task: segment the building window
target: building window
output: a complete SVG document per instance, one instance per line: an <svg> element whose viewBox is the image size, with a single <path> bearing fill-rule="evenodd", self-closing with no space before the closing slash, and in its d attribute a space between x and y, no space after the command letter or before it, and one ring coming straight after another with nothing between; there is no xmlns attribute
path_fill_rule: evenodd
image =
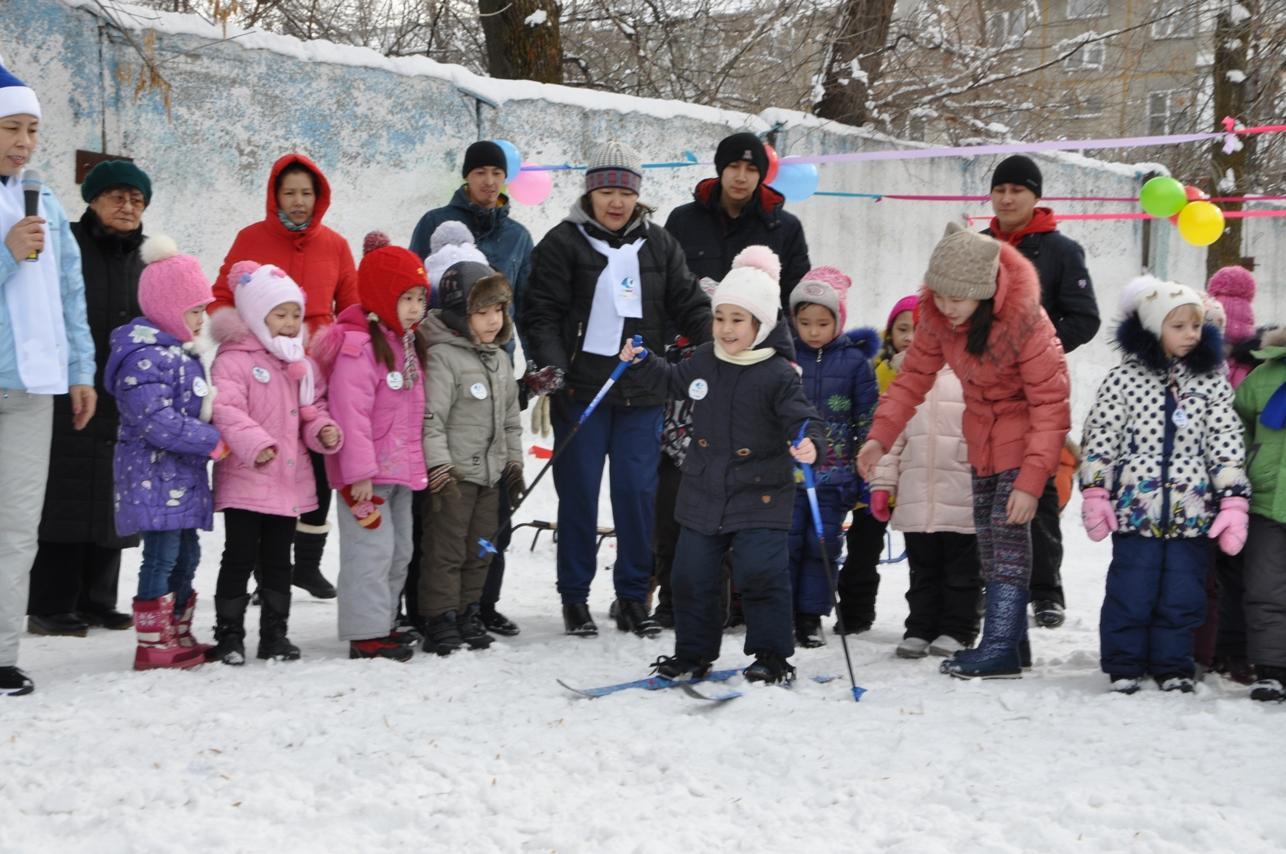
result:
<svg viewBox="0 0 1286 854"><path fill-rule="evenodd" d="M1069 116L1074 119L1087 119L1100 118L1104 112L1104 102L1101 96L1086 96L1071 104L1069 108Z"/></svg>
<svg viewBox="0 0 1286 854"><path fill-rule="evenodd" d="M1148 94L1148 121L1149 135L1168 135L1176 132L1185 114L1192 105L1192 93L1187 90L1170 90Z"/></svg>
<svg viewBox="0 0 1286 854"><path fill-rule="evenodd" d="M988 13L986 20L986 40L988 45L995 47L1001 47L1011 42L1021 44L1027 32L1027 13L1025 9L1005 11L995 11Z"/></svg>
<svg viewBox="0 0 1286 854"><path fill-rule="evenodd" d="M1070 71L1097 70L1103 68L1105 56L1105 42L1099 41L1085 44L1065 60L1065 67Z"/></svg>
<svg viewBox="0 0 1286 854"><path fill-rule="evenodd" d="M1186 4L1177 4L1173 2L1164 2L1156 4L1153 11L1152 35L1154 39L1189 38L1193 37L1195 32L1195 23L1191 8Z"/></svg>
<svg viewBox="0 0 1286 854"><path fill-rule="evenodd" d="M1103 17L1108 14L1108 0L1067 0L1067 18L1072 19L1079 19Z"/></svg>

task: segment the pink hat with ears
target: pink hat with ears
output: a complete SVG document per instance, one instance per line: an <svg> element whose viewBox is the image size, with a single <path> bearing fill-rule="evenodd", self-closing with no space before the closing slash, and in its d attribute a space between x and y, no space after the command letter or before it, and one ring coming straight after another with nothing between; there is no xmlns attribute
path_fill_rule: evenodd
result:
<svg viewBox="0 0 1286 854"><path fill-rule="evenodd" d="M850 278L837 268L829 266L815 267L805 274L790 294L789 305L792 318L801 304L818 304L828 309L835 315L837 323L837 334L843 331L847 320L847 293L852 283Z"/></svg>
<svg viewBox="0 0 1286 854"><path fill-rule="evenodd" d="M146 266L140 276L138 288L138 300L144 316L162 331L183 342L191 341L193 336L185 321L186 311L207 305L213 301L212 288L195 257L180 254L174 241L166 235L155 235L145 239L140 254Z"/></svg>
<svg viewBox="0 0 1286 854"><path fill-rule="evenodd" d="M1255 331L1255 321L1253 307L1253 300L1256 290L1256 282L1252 272L1241 266L1233 265L1220 268L1212 275L1207 284L1207 292L1218 300L1222 305L1227 318L1226 329L1226 336L1231 343L1238 343L1252 337Z"/></svg>

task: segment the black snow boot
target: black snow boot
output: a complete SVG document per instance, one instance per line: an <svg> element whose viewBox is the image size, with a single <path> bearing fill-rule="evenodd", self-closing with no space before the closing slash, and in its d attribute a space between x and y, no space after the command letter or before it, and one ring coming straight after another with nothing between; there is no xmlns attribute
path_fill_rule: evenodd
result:
<svg viewBox="0 0 1286 854"><path fill-rule="evenodd" d="M1254 681L1250 688L1249 696L1253 700L1264 702L1282 702L1286 699L1286 669L1265 665L1260 665L1256 667L1258 679Z"/></svg>
<svg viewBox="0 0 1286 854"><path fill-rule="evenodd" d="M797 644L803 648L817 648L826 645L826 639L822 627L821 615L801 613L795 613L795 636Z"/></svg>
<svg viewBox="0 0 1286 854"><path fill-rule="evenodd" d="M1037 626L1049 629L1054 629L1062 626L1065 621L1065 613L1063 605L1053 600L1035 600L1032 604L1034 619Z"/></svg>
<svg viewBox="0 0 1286 854"><path fill-rule="evenodd" d="M245 664L245 651L244 642L245 632L244 617L251 598L247 595L233 597L214 597L216 621L213 631L215 645L206 650L204 654L206 662L218 661L228 665L239 666Z"/></svg>
<svg viewBox="0 0 1286 854"><path fill-rule="evenodd" d="M665 598L661 598L658 603L652 614L652 620L663 629L673 629L675 625L674 618L674 613L672 603Z"/></svg>
<svg viewBox="0 0 1286 854"><path fill-rule="evenodd" d="M565 634L573 636L586 637L596 637L598 633L597 627L591 615L587 604L583 603L563 604L563 616L565 628Z"/></svg>
<svg viewBox="0 0 1286 854"><path fill-rule="evenodd" d="M1156 675L1152 677L1162 692L1195 693L1194 679L1191 675L1180 673Z"/></svg>
<svg viewBox="0 0 1286 854"><path fill-rule="evenodd" d="M486 629L482 621L479 604L475 603L466 607L463 613L459 615L457 622L460 638L471 649L486 649L492 644L493 639Z"/></svg>
<svg viewBox="0 0 1286 854"><path fill-rule="evenodd" d="M314 597L320 599L334 599L337 595L336 588L321 574L320 565L328 534L296 531L294 543L294 565L292 581L293 586L301 588Z"/></svg>
<svg viewBox="0 0 1286 854"><path fill-rule="evenodd" d="M34 692L35 688L34 683L28 675L16 666L0 666L0 696L22 696Z"/></svg>
<svg viewBox="0 0 1286 854"><path fill-rule="evenodd" d="M756 661L743 671L744 678L749 682L762 682L770 684L784 683L788 684L794 681L796 673L795 668L784 658L777 653L756 653Z"/></svg>
<svg viewBox="0 0 1286 854"><path fill-rule="evenodd" d="M520 633L520 627L504 615L496 610L494 606L483 603L480 609L481 620L488 633L509 637L515 636Z"/></svg>
<svg viewBox="0 0 1286 854"><path fill-rule="evenodd" d="M440 656L446 656L459 649L464 645L455 611L447 611L435 617L427 618L425 622L425 637L422 649L427 653L433 653Z"/></svg>
<svg viewBox="0 0 1286 854"><path fill-rule="evenodd" d="M652 672L659 677L670 680L676 680L687 678L698 680L704 678L710 671L712 663L676 656L660 656L652 663Z"/></svg>
<svg viewBox="0 0 1286 854"><path fill-rule="evenodd" d="M644 603L631 600L618 599L613 602L609 610L609 616L614 619L619 630L631 632L639 637L646 638L654 637L660 634L663 629L650 616Z"/></svg>
<svg viewBox="0 0 1286 854"><path fill-rule="evenodd" d="M291 599L290 592L283 592L261 588L260 635L257 657L262 660L291 661L298 660L301 656L300 649L291 643L287 637L287 631Z"/></svg>

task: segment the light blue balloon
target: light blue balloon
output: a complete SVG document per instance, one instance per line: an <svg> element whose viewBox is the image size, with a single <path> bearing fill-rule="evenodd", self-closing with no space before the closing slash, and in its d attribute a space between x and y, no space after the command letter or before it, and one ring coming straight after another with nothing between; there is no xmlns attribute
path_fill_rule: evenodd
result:
<svg viewBox="0 0 1286 854"><path fill-rule="evenodd" d="M518 177L522 164L520 153L516 146L508 140L498 139L493 142L502 149L506 157L506 175L508 180L512 180Z"/></svg>
<svg viewBox="0 0 1286 854"><path fill-rule="evenodd" d="M816 164L793 162L788 159L782 159L778 173L771 186L780 192L789 202L800 202L809 198L818 190L819 174Z"/></svg>

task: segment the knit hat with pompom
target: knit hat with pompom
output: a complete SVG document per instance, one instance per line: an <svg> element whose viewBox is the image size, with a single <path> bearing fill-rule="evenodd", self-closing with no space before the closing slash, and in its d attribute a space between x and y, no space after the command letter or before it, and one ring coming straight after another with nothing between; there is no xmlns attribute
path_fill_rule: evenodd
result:
<svg viewBox="0 0 1286 854"><path fill-rule="evenodd" d="M837 268L829 266L815 267L806 273L790 294L789 307L792 318L797 314L798 307L809 304L821 305L826 308L835 316L837 336L845 329L847 318L847 293L852 283L850 278Z"/></svg>
<svg viewBox="0 0 1286 854"><path fill-rule="evenodd" d="M429 281L436 289L441 283L443 273L451 266L462 261L467 261L489 265L487 258L476 246L474 237L466 224L453 220L444 222L436 228L430 238L430 253L425 260L425 267Z"/></svg>
<svg viewBox="0 0 1286 854"><path fill-rule="evenodd" d="M1256 281L1252 273L1242 266L1232 265L1219 269L1212 275L1207 284L1207 292L1219 300L1223 307L1227 318L1226 336L1229 342L1235 344L1252 337L1255 332L1255 320L1253 308L1253 301L1256 290Z"/></svg>
<svg viewBox="0 0 1286 854"><path fill-rule="evenodd" d="M752 346L758 347L776 324L780 305L780 289L779 282L781 267L779 258L766 246L753 245L746 248L734 258L731 269L718 286L711 300L712 307L731 305L746 309L760 324Z"/></svg>
<svg viewBox="0 0 1286 854"><path fill-rule="evenodd" d="M138 300L144 316L161 330L182 342L191 341L193 336L183 317L189 310L207 305L214 300L211 285L194 256L180 254L175 241L164 235L152 235L143 242L140 255L146 265L139 279Z"/></svg>
<svg viewBox="0 0 1286 854"><path fill-rule="evenodd" d="M358 271L359 300L365 310L376 315L385 326L399 336L406 332L398 316L398 304L402 294L413 288L424 287L427 295L428 281L423 263L412 251L392 245L387 235L379 231L372 231L365 236L363 247L363 255ZM411 329L418 327L418 321Z"/></svg>
<svg viewBox="0 0 1286 854"><path fill-rule="evenodd" d="M305 296L300 287L281 268L268 264L262 265L252 261L238 261L231 266L228 276L228 283L233 293L234 305L246 327L271 351L273 336L269 333L265 319L277 306L288 303L296 303L302 310L306 308Z"/></svg>

